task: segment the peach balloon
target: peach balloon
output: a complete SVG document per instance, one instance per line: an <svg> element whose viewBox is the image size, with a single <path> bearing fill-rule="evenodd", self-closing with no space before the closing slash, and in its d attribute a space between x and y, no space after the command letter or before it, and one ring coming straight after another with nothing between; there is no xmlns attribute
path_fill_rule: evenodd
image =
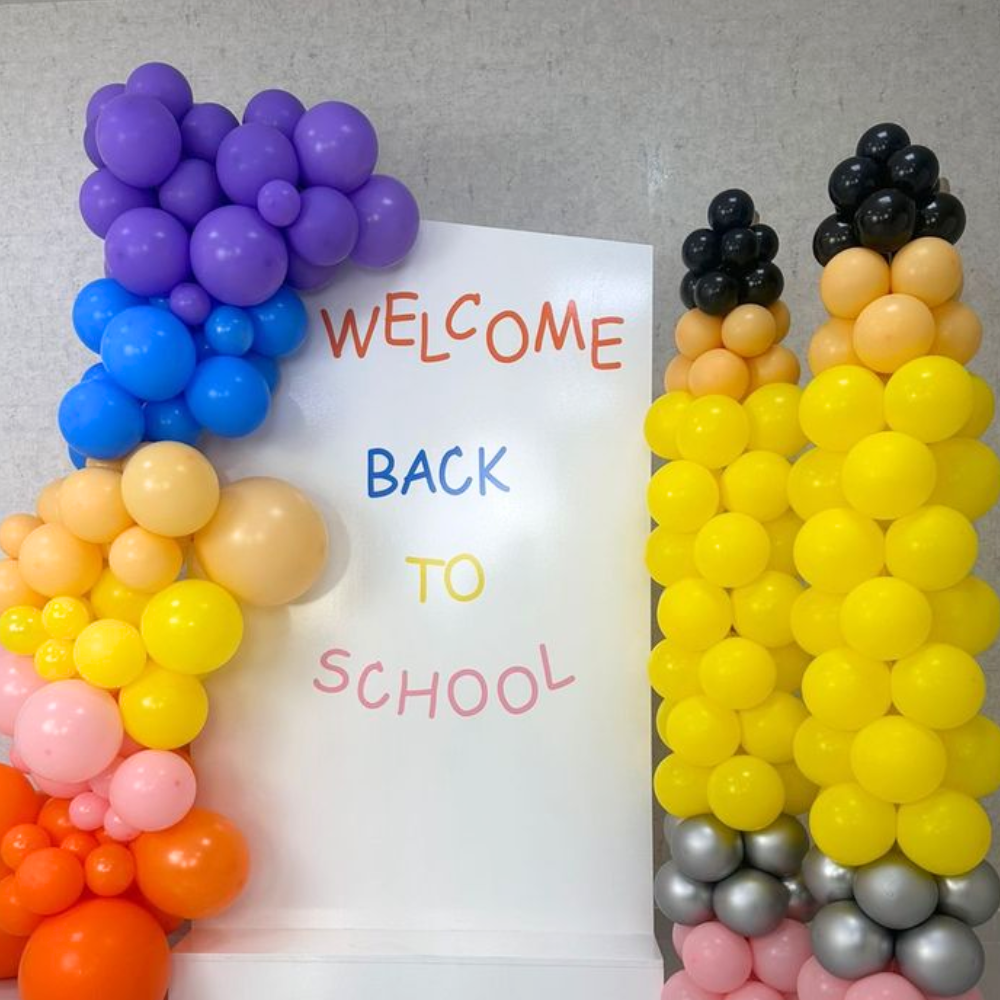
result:
<svg viewBox="0 0 1000 1000"><path fill-rule="evenodd" d="M929 352L936 332L933 314L921 300L907 294L891 293L873 302L862 311L854 325L853 340L854 350L864 365L880 373L894 372L906 362Z"/></svg>
<svg viewBox="0 0 1000 1000"><path fill-rule="evenodd" d="M236 598L257 606L276 606L286 604L301 596L316 582L326 563L328 547L328 535L324 520L310 500L290 484L279 479L260 477L240 480L222 489L217 512L210 522L194 536L194 550L201 568L209 579L230 591Z"/></svg>
<svg viewBox="0 0 1000 1000"><path fill-rule="evenodd" d="M945 303L932 310L936 326L936 335L931 347L931 353L945 356L964 364L972 360L980 348L983 332L979 315L970 307L957 299Z"/></svg>
<svg viewBox="0 0 1000 1000"><path fill-rule="evenodd" d="M147 445L137 450L127 462L122 477L122 496L127 510L137 523L151 532L171 538L192 534L205 525L215 513L219 500L219 482L215 471L208 459L195 448L178 442L163 441Z"/></svg>
<svg viewBox="0 0 1000 1000"><path fill-rule="evenodd" d="M43 523L40 518L30 514L11 514L0 523L0 547L6 555L13 559L17 558L24 538Z"/></svg>
<svg viewBox="0 0 1000 1000"><path fill-rule="evenodd" d="M749 388L751 392L764 385L778 383L798 384L801 374L801 367L798 359L792 351L783 345L775 344L764 353L747 361L750 377L750 384Z"/></svg>
<svg viewBox="0 0 1000 1000"><path fill-rule="evenodd" d="M722 318L709 315L697 309L692 309L682 315L676 324L674 334L677 350L686 357L693 360L709 350L722 346Z"/></svg>
<svg viewBox="0 0 1000 1000"><path fill-rule="evenodd" d="M857 365L861 363L855 352L853 344L853 321L832 317L815 330L809 345L807 357L810 368L814 375L838 365Z"/></svg>
<svg viewBox="0 0 1000 1000"><path fill-rule="evenodd" d="M686 391L689 387L689 374L692 363L690 359L679 353L668 363L664 375L664 383L665 391Z"/></svg>
<svg viewBox="0 0 1000 1000"><path fill-rule="evenodd" d="M39 518L46 523L58 523L61 519L59 496L63 479L58 479L47 484L39 495L36 507Z"/></svg>
<svg viewBox="0 0 1000 1000"><path fill-rule="evenodd" d="M97 582L103 568L103 556L99 546L79 539L63 525L49 523L35 529L22 543L18 565L25 584L46 597L83 595Z"/></svg>
<svg viewBox="0 0 1000 1000"><path fill-rule="evenodd" d="M122 499L120 473L106 468L84 468L71 474L63 481L59 495L61 523L79 538L89 542L100 543L110 542L133 523Z"/></svg>
<svg viewBox="0 0 1000 1000"><path fill-rule="evenodd" d="M770 311L762 306L751 304L745 304L733 309L724 319L722 325L722 342L726 348L745 358L753 357L763 353L777 341L777 325L774 317Z"/></svg>
<svg viewBox="0 0 1000 1000"><path fill-rule="evenodd" d="M956 248L945 240L935 237L922 237L907 244L894 256L891 268L892 291L914 296L933 309L959 294L963 281L962 259Z"/></svg>
<svg viewBox="0 0 1000 1000"><path fill-rule="evenodd" d="M172 538L155 534L135 524L120 534L111 545L109 555L109 566L116 578L131 589L147 592L159 591L177 579L183 564L183 551L178 541Z"/></svg>
<svg viewBox="0 0 1000 1000"><path fill-rule="evenodd" d="M746 393L749 383L749 374L746 361L738 355L725 348L717 348L706 352L692 362L688 380L690 392L696 397L711 395L724 395L740 401Z"/></svg>
<svg viewBox="0 0 1000 1000"><path fill-rule="evenodd" d="M855 319L867 305L890 291L890 267L882 256L871 249L853 247L838 253L824 268L820 280L820 293L824 306L831 315L847 319Z"/></svg>
<svg viewBox="0 0 1000 1000"><path fill-rule="evenodd" d="M781 342L789 332L791 319L790 314L790 310L783 300L778 299L768 308L775 320L776 326L776 338L775 342Z"/></svg>
<svg viewBox="0 0 1000 1000"><path fill-rule="evenodd" d="M46 598L29 587L24 581L20 571L18 561L13 559L2 559L0 563L0 614L12 607L23 606L29 606L40 608L45 604Z"/></svg>

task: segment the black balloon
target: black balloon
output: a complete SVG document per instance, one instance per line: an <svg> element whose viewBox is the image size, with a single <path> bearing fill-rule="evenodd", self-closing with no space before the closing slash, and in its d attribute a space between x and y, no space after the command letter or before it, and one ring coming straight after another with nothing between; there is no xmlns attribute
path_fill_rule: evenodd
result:
<svg viewBox="0 0 1000 1000"><path fill-rule="evenodd" d="M813 253L815 258L820 265L825 267L834 256L846 249L860 245L851 223L840 218L836 214L832 214L822 221L816 229L813 239Z"/></svg>
<svg viewBox="0 0 1000 1000"><path fill-rule="evenodd" d="M861 245L882 253L895 252L911 239L916 225L916 205L912 198L893 188L886 188L871 195L860 207L855 218L855 226Z"/></svg>
<svg viewBox="0 0 1000 1000"><path fill-rule="evenodd" d="M916 226L914 232L914 236L932 236L942 238L953 244L959 240L964 231L966 223L966 213L960 200L952 194L945 192L938 192L929 200L918 207Z"/></svg>
<svg viewBox="0 0 1000 1000"><path fill-rule="evenodd" d="M854 156L844 160L832 170L828 183L829 197L838 210L850 213L854 212L865 199L883 186L884 172L881 166L873 160L866 157Z"/></svg>
<svg viewBox="0 0 1000 1000"><path fill-rule="evenodd" d="M695 300L694 291L698 276L688 270L682 279L680 286L680 297L685 307L689 309L695 308Z"/></svg>
<svg viewBox="0 0 1000 1000"><path fill-rule="evenodd" d="M697 307L709 315L720 316L729 313L739 303L739 283L735 278L720 271L713 271L700 277L695 285L694 297Z"/></svg>
<svg viewBox="0 0 1000 1000"><path fill-rule="evenodd" d="M763 262L773 260L779 249L779 240L777 232L769 225L758 223L751 227L757 237L758 245L758 259Z"/></svg>
<svg viewBox="0 0 1000 1000"><path fill-rule="evenodd" d="M716 232L724 232L734 228L748 228L753 224L754 204L749 194L740 189L730 189L722 192L713 198L708 210L708 223Z"/></svg>
<svg viewBox="0 0 1000 1000"><path fill-rule="evenodd" d="M858 156L870 158L879 163L886 163L895 152L909 145L910 141L908 134L900 125L893 123L882 123L869 128L859 139L856 150Z"/></svg>
<svg viewBox="0 0 1000 1000"><path fill-rule="evenodd" d="M717 267L720 262L720 238L713 230L702 228L693 231L685 239L682 245L682 259L685 266L696 274L702 274Z"/></svg>
<svg viewBox="0 0 1000 1000"><path fill-rule="evenodd" d="M758 253L758 238L751 228L738 228L727 231L721 238L721 257L723 264L731 265L739 269L744 269L757 261Z"/></svg>
<svg viewBox="0 0 1000 1000"><path fill-rule="evenodd" d="M770 306L780 297L784 286L784 280L781 270L772 262L765 262L747 272L740 280L739 298L740 302L765 306Z"/></svg>
<svg viewBox="0 0 1000 1000"><path fill-rule="evenodd" d="M929 148L919 145L910 145L892 155L888 163L890 184L912 198L921 199L932 194L939 177L939 165L937 157Z"/></svg>

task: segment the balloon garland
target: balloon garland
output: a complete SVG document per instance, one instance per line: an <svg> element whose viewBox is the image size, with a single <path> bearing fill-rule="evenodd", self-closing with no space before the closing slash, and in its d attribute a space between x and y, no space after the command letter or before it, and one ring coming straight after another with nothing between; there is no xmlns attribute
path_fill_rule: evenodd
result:
<svg viewBox="0 0 1000 1000"><path fill-rule="evenodd" d="M248 845L232 821L198 804L197 768L188 748L209 719L205 678L236 658L243 637L244 607L274 607L305 595L324 569L328 543L325 522L307 497L285 481L257 477L224 484L198 446L204 435L247 436L265 421L279 380L279 361L299 348L306 335L306 310L296 292L329 284L342 261L383 268L403 258L415 241L420 217L411 193L394 178L373 174L379 149L373 125L357 108L331 100L307 109L291 94L273 89L256 94L246 107L242 124L221 104L193 102L190 85L178 69L154 62L95 92L88 105L84 147L96 169L80 188L80 209L86 225L104 241L105 277L88 284L75 299L72 323L83 345L101 357L63 397L58 421L76 471L42 489L35 514L12 514L0 527L0 732L13 737L10 767L0 766L0 978L17 976L22 1000L162 1000L169 982L169 935L185 920L210 918L234 902L250 876Z"/></svg>

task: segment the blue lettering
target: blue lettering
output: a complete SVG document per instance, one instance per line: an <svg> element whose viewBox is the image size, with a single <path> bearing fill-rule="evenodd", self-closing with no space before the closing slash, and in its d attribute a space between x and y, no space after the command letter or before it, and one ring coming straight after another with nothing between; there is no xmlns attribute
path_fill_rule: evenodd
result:
<svg viewBox="0 0 1000 1000"><path fill-rule="evenodd" d="M388 450L380 448L373 448L368 450L368 497L373 498L383 497L393 493L398 485L398 480L391 474L395 464L393 456ZM376 489L375 480L386 481L389 485L381 489ZM380 469L376 468L376 456L385 460L385 466Z"/></svg>

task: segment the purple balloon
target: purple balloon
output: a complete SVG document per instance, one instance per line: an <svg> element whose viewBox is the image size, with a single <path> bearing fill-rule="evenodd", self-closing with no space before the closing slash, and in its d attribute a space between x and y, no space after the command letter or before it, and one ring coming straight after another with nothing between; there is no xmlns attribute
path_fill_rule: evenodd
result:
<svg viewBox="0 0 1000 1000"><path fill-rule="evenodd" d="M299 167L294 148L290 140L274 127L258 124L247 124L234 129L223 140L218 150L216 168L222 188L234 203L256 207L259 190L268 182L277 179L294 184L298 181Z"/></svg>
<svg viewBox="0 0 1000 1000"><path fill-rule="evenodd" d="M184 159L159 189L159 205L176 217L189 228L193 228L208 212L223 204L225 200L212 164L200 159Z"/></svg>
<svg viewBox="0 0 1000 1000"><path fill-rule="evenodd" d="M304 190L301 195L302 205L300 214L294 224L287 229L287 238L290 249L310 263L322 266L331 266L341 262L349 256L357 241L359 232L358 216L349 198L335 189L324 187L312 187Z"/></svg>
<svg viewBox="0 0 1000 1000"><path fill-rule="evenodd" d="M95 121L108 102L124 93L126 89L123 83L109 83L97 89L88 102L86 110L86 121L89 125Z"/></svg>
<svg viewBox="0 0 1000 1000"><path fill-rule="evenodd" d="M243 122L268 125L278 129L288 138L292 138L295 126L305 111L304 105L291 93L278 89L269 89L257 93L248 103L243 116Z"/></svg>
<svg viewBox="0 0 1000 1000"><path fill-rule="evenodd" d="M205 322L213 308L210 296L198 284L186 282L176 286L170 293L169 302L171 312L189 326L199 326Z"/></svg>
<svg viewBox="0 0 1000 1000"><path fill-rule="evenodd" d="M255 305L271 297L284 281L287 270L288 257L284 239L279 231L265 221L255 209L240 205L229 205L213 210L199 222L191 236L190 255L195 277L207 292L220 302L240 306Z"/></svg>
<svg viewBox="0 0 1000 1000"><path fill-rule="evenodd" d="M104 167L104 162L100 155L96 142L96 122L89 122L85 128L83 136L83 144L84 150L88 158L94 166L100 168Z"/></svg>
<svg viewBox="0 0 1000 1000"><path fill-rule="evenodd" d="M225 107L217 103L207 102L193 105L184 117L180 126L184 155L214 162L219 146L226 135L238 126L237 118Z"/></svg>
<svg viewBox="0 0 1000 1000"><path fill-rule="evenodd" d="M154 193L148 189L136 188L122 182L107 169L100 169L89 175L84 181L79 194L79 208L86 225L96 235L104 239L111 224L126 211L137 208L154 206L157 202Z"/></svg>
<svg viewBox="0 0 1000 1000"><path fill-rule="evenodd" d="M299 119L294 132L294 141L305 182L309 185L332 187L346 193L351 192L366 182L371 175L378 157L378 141L372 122L359 110L344 102L328 101L312 107Z"/></svg>
<svg viewBox="0 0 1000 1000"><path fill-rule="evenodd" d="M386 175L373 175L367 183L350 196L359 220L359 235L350 259L357 264L372 268L386 268L400 261L411 249L418 235L420 216L418 206L409 189L398 180Z"/></svg>
<svg viewBox="0 0 1000 1000"><path fill-rule="evenodd" d="M175 286L186 278L189 272L188 249L188 235L182 224L170 214L158 208L137 208L124 213L114 221L108 231L105 242L105 261L112 277L128 290L139 296L166 296Z"/></svg>
<svg viewBox="0 0 1000 1000"><path fill-rule="evenodd" d="M137 67L126 80L125 89L127 93L152 97L160 101L177 120L181 119L192 106L193 97L189 82L179 70L163 62L150 62Z"/></svg>
<svg viewBox="0 0 1000 1000"><path fill-rule="evenodd" d="M333 280L338 269L337 265L329 266L314 265L292 252L289 256L287 279L289 285L298 291L311 292L317 291L329 285Z"/></svg>
<svg viewBox="0 0 1000 1000"><path fill-rule="evenodd" d="M158 185L172 173L180 159L181 145L180 131L176 121L164 105L154 98L126 93L111 100L106 106L97 120L96 137L98 150L107 167L122 181L136 187L150 187Z"/></svg>
<svg viewBox="0 0 1000 1000"><path fill-rule="evenodd" d="M265 184L260 190L257 200L257 207L264 220L277 227L285 227L291 225L297 218L301 209L301 197L297 188L291 183L281 180L273 180Z"/></svg>

